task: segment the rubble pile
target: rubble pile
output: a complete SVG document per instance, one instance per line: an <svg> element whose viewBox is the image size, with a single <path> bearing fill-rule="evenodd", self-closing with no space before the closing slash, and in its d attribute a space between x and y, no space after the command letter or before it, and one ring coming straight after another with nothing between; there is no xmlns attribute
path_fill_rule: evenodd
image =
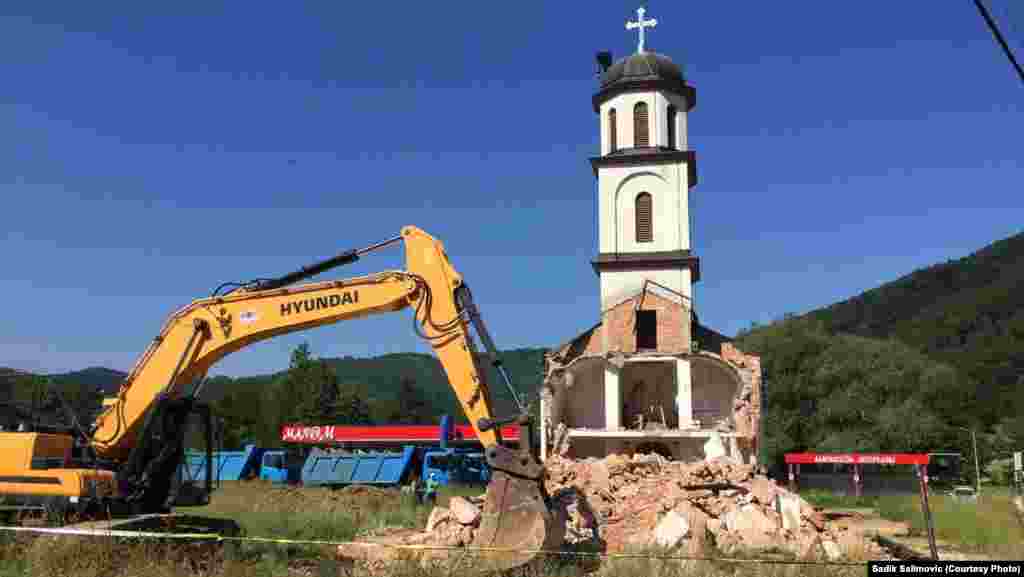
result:
<svg viewBox="0 0 1024 577"><path fill-rule="evenodd" d="M886 551L857 531L827 523L823 515L798 496L756 472L754 467L722 457L691 463L671 462L656 454L632 456L612 455L602 459L573 460L553 455L546 463L546 488L566 525L566 548L594 544L609 553L651 547L670 548L687 555L700 556L708 554L711 547L724 555L739 552L785 552L803 559L838 559L845 556L878 559L889 558ZM339 559L358 561L370 569L386 570L387 562L411 557L426 565L449 562L450 550L426 549L406 553L392 545L415 545L461 547L470 545L481 518L482 496L473 498L452 497L447 507L434 507L424 531L390 530L363 539L363 543L339 546Z"/></svg>
<svg viewBox="0 0 1024 577"><path fill-rule="evenodd" d="M858 533L827 527L823 516L801 498L764 476L756 474L753 466L737 463L725 457L694 463L669 462L657 455L611 456L601 459L571 460L553 456L545 464L548 471L547 490L567 511L566 539L568 543L597 542L610 552L653 546L682 547L686 553L696 555L712 544L721 552L769 550L786 551L802 558L837 558L845 554L884 558L885 552Z"/></svg>

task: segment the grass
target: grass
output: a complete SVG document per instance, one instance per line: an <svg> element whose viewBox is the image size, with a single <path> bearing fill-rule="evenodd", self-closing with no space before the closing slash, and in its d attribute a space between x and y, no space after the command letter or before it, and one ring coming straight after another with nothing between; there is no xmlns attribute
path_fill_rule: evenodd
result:
<svg viewBox="0 0 1024 577"><path fill-rule="evenodd" d="M1009 489L1002 487L985 487L977 503L960 503L940 492L929 493L929 502L936 539L946 543L961 552L1005 559L1024 559L1024 527L1016 518ZM833 509L872 508L881 518L907 523L910 527L910 537L927 538L926 523L919 494L907 495L857 498L852 496L834 495L821 491L808 491L800 493L808 502L816 506Z"/></svg>
<svg viewBox="0 0 1024 577"><path fill-rule="evenodd" d="M832 509L876 508L877 504L877 498L865 496L860 497L841 495L837 495L827 491L821 490L809 490L799 493L803 498L813 506Z"/></svg>
<svg viewBox="0 0 1024 577"><path fill-rule="evenodd" d="M93 537L84 538L11 536L0 534L0 560L0 577L34 577L71 575L77 577L116 577L191 575L202 577L228 577L286 575L301 570L310 575L339 575L339 569L333 562L333 547L320 545L245 543L234 549L207 545L130 544ZM245 535L293 540L346 541L385 527L422 528L433 506L417 504L411 495L402 495L398 491L360 487L342 489L282 487L259 481L247 482L224 483L207 507L180 507L177 512L208 517L231 519L243 526ZM441 487L437 502L444 506L452 495L479 495L483 489Z"/></svg>
<svg viewBox="0 0 1024 577"><path fill-rule="evenodd" d="M936 539L953 544L961 551L1008 559L1024 559L1024 528L1016 518L1013 507L1010 492L1004 488L984 488L981 496L976 503L958 503L949 496L937 494L928 496ZM907 498L887 497L878 500L878 513L885 518L910 523L912 536L927 537L927 529L919 498Z"/></svg>

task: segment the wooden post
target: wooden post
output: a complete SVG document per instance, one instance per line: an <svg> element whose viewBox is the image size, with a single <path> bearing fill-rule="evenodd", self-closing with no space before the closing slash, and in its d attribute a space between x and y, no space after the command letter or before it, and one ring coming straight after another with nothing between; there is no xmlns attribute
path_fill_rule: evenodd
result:
<svg viewBox="0 0 1024 577"><path fill-rule="evenodd" d="M929 545L931 556L933 560L938 560L937 550L935 541L934 528L928 500L928 484L927 469L926 465L917 465L920 484L921 501L927 528Z"/></svg>

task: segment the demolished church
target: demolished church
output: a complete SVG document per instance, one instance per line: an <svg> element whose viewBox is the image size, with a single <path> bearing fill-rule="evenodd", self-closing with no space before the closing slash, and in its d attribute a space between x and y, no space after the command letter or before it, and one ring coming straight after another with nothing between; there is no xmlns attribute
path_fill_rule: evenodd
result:
<svg viewBox="0 0 1024 577"><path fill-rule="evenodd" d="M557 453L579 458L600 457L613 453L657 453L676 460L691 460L724 454L754 464L759 446L762 389L760 359L737 349L728 338L698 323L692 285L700 280L700 264L691 247L690 189L697 183L696 154L687 143L687 115L695 106L695 90L686 80L680 67L666 56L643 49L643 30L657 22L644 19L642 9L637 22L626 26L641 29L639 51L613 63L609 52L599 53L600 85L592 103L600 125L600 155L590 159L598 185L599 253L591 264L600 281L600 323L546 354L541 399L541 455Z"/></svg>

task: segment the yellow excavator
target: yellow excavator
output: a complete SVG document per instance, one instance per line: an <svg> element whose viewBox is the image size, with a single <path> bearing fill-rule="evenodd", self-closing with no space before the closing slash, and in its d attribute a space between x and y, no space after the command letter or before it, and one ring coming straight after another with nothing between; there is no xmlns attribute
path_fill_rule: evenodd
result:
<svg viewBox="0 0 1024 577"><path fill-rule="evenodd" d="M413 329L432 346L465 413L477 433L492 475L474 545L527 552L501 555L500 566L509 568L530 562L536 550L560 547L565 531L551 511L530 422L461 275L452 266L441 242L416 227L407 226L395 237L362 249L351 250L278 278L222 285L208 298L197 300L173 313L126 378L113 402L106 402L91 426L77 424L65 432L0 432L0 507L11 509L42 509L61 520L169 514L174 506L208 504L214 475L206 475L204 483L182 481L181 471L189 423L201 422L206 441L206 471L212 471L213 422L209 406L199 401L207 371L227 354L271 337L375 314L413 308ZM400 242L404 244L406 269L347 279L296 284L328 270L360 259L363 254ZM490 391L470 327L472 326L519 407L519 414L503 418L495 415ZM506 447L500 436L500 426L516 422L523 430L518 448Z"/></svg>

